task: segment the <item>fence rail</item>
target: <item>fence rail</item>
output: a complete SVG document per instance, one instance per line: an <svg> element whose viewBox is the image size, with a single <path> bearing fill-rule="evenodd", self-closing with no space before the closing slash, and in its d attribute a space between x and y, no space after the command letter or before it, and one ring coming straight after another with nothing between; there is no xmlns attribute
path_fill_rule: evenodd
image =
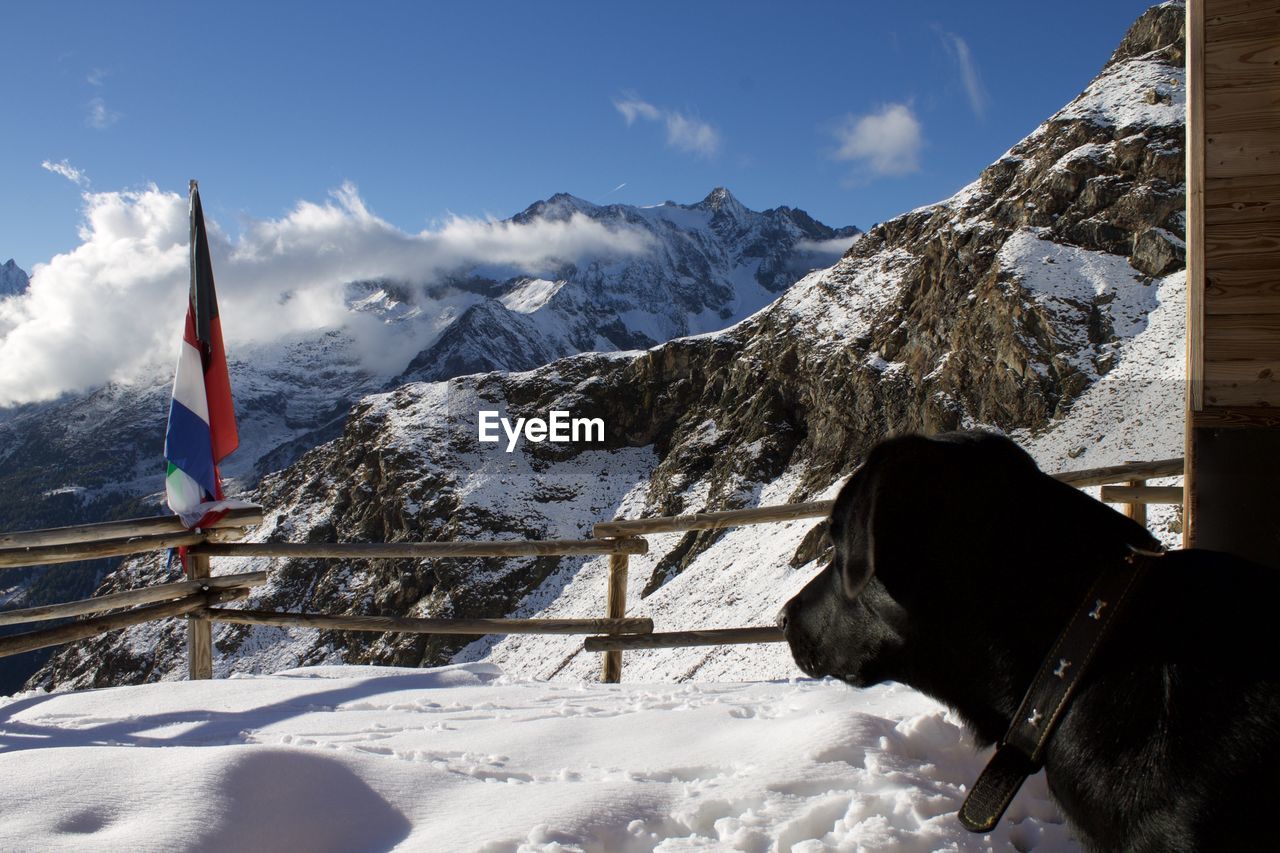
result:
<svg viewBox="0 0 1280 853"><path fill-rule="evenodd" d="M186 545L190 554L188 580L58 604L0 612L0 626L44 620L88 617L57 626L0 638L0 657L80 640L148 621L184 616L188 619L188 658L191 678L212 678L212 622L333 630L466 635L531 633L542 634L587 634L583 650L603 654L602 680L614 683L622 678L622 651L783 641L782 631L774 627L729 628L655 633L652 619L626 616L626 590L630 556L648 554L647 534L715 529L827 516L833 500L639 519L619 519L596 523L592 540L507 540L476 542L318 543L239 542L246 527L260 523L264 516L259 506L234 510L207 529L188 531L172 516L0 534L0 569L50 564L142 553ZM268 572L210 576L211 557L346 559L415 559L603 555L610 557L604 619L454 619L261 611L217 606L249 596L252 588L267 582ZM1101 486L1102 501L1124 504L1127 514L1145 524L1146 505L1182 502L1181 486L1146 486L1146 479L1181 475L1184 460L1169 459L1063 472L1053 476L1075 487Z"/></svg>

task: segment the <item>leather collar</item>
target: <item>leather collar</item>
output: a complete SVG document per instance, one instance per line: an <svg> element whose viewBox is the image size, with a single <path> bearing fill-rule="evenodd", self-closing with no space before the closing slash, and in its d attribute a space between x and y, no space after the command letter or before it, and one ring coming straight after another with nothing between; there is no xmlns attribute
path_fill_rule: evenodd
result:
<svg viewBox="0 0 1280 853"><path fill-rule="evenodd" d="M1014 716L1011 726L967 796L958 815L963 826L973 832L985 833L992 831L1026 778L1041 768L1046 747L1111 626L1152 563L1165 552L1130 547L1122 568L1104 570L1094 583L1042 663Z"/></svg>

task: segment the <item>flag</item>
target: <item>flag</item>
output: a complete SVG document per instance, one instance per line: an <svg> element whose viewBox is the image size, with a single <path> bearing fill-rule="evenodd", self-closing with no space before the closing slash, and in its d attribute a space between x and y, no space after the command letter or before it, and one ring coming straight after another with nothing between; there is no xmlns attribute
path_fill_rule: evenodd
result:
<svg viewBox="0 0 1280 853"><path fill-rule="evenodd" d="M183 337L175 375L164 452L167 465L166 488L168 504L188 528L210 524L228 509L247 503L225 500L217 465L238 447L238 435L219 318L211 261L198 189L193 180L190 187L191 251L190 290Z"/></svg>

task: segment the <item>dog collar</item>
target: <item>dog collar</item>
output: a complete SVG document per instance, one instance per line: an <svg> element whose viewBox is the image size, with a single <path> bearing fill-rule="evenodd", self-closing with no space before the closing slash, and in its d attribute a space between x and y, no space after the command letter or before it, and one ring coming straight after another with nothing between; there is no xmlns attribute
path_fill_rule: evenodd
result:
<svg viewBox="0 0 1280 853"><path fill-rule="evenodd" d="M1011 726L965 799L958 816L963 826L973 832L986 833L992 831L1024 781L1042 766L1045 748L1114 621L1153 561L1165 552L1131 547L1122 569L1104 571L1096 580L1046 657L1014 716Z"/></svg>

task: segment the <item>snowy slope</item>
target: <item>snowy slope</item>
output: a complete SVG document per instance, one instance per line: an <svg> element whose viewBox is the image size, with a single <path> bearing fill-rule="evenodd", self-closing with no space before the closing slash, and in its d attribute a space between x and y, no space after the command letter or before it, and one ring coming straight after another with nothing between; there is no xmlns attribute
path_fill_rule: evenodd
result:
<svg viewBox="0 0 1280 853"><path fill-rule="evenodd" d="M917 694L893 686L856 693L835 683L804 681L716 685L539 683L511 680L490 664L470 664L433 670L360 667L307 668L258 677L20 698L0 707L0 774L13 781L0 801L0 849L107 851L128 850L499 851L693 851L697 850L1072 851L1076 848L1039 775L1028 782L997 831L986 837L967 834L952 816L983 763L952 715Z"/></svg>

